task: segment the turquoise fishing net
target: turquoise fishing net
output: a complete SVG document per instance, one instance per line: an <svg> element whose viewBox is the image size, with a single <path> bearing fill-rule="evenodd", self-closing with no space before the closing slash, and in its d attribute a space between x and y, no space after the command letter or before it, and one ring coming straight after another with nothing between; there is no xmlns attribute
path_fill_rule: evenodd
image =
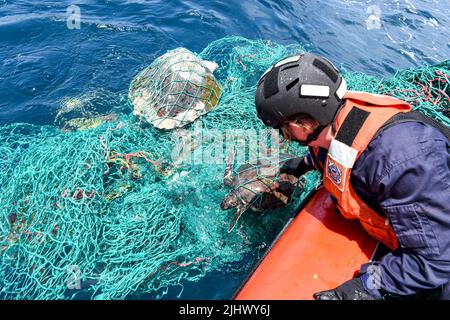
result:
<svg viewBox="0 0 450 320"><path fill-rule="evenodd" d="M197 55L202 59L216 62L219 67L214 73L222 88L219 104L213 110L182 129L162 131L140 121L131 114L118 113L112 116L105 112L68 120L62 112L54 126L40 126L28 124L13 124L0 126L0 299L128 299L144 294L162 299L170 288L179 287L180 296L187 281L197 281L214 271L225 272L249 271L254 260L243 262L247 256L261 256L297 206L318 181L318 173L306 174L306 189L286 208L260 213L245 213L232 233L228 233L227 228L234 212L220 210L220 201L231 190L223 185L225 161L214 161L226 154L229 147L248 147L249 139L241 135L254 129L259 140L267 143L266 155L274 150L297 155L305 154L305 149L281 141L257 119L254 106L255 85L262 73L273 63L289 55L304 51L300 45L283 46L269 41L258 41L237 37L227 37L214 42ZM450 60L437 65L402 71L387 79L378 79L361 74L348 72L344 75L350 88L393 95L414 103L414 107L449 125L450 120L441 113L449 110ZM226 133L233 136L222 153L215 148L219 136ZM114 102L128 108L127 99L115 97ZM245 164L250 158L242 157L236 163ZM68 104L73 107L81 103L74 100ZM100 104L105 107L106 96Z"/></svg>
<svg viewBox="0 0 450 320"><path fill-rule="evenodd" d="M438 120L446 125L450 125L450 59L435 65L422 67L417 69L405 70L397 71L393 77L380 80L362 73L348 73L343 75L348 81L348 90L356 90L388 95L399 98L411 104L414 110L418 110L427 115Z"/></svg>

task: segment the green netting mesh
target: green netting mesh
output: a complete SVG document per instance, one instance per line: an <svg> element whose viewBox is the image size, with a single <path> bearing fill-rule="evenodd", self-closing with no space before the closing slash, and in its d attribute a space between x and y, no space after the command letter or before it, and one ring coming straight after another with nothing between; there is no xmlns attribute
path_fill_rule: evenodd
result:
<svg viewBox="0 0 450 320"><path fill-rule="evenodd" d="M343 76L349 80L349 90L356 90L389 95L405 100L413 106L413 108L450 126L450 61L447 60L442 63L417 69L399 71L391 78L381 80L359 73L349 73Z"/></svg>
<svg viewBox="0 0 450 320"><path fill-rule="evenodd" d="M276 232L280 229L295 206L317 184L318 176L315 172L306 176L305 192L293 199L293 204L284 209L243 215L236 229L230 233L226 232L234 210L222 211L219 204L230 189L223 184L225 165L224 156L233 148L247 148L236 160L238 166L255 158L271 157L279 151L295 155L302 154L306 150L277 140L277 134L267 130L256 117L254 105L255 84L263 72L273 63L289 55L303 51L299 45L283 46L269 41L253 41L238 37L229 37L213 42L197 56L205 61L213 61L219 65L214 74L221 86L220 101L216 107L184 128L167 132L143 124L132 115L118 114L113 117L95 117L95 125L86 126L86 121L69 122L70 131L64 125L46 126L16 124L0 126L0 299L68 299L77 298L124 299L147 293L158 299L172 286L181 286L186 281L195 281L212 271L230 272L250 266L242 265L243 257L264 252ZM398 72L394 77L383 80L349 72L344 74L351 89L391 94L414 103L416 108L447 124L450 122L441 112L449 109L449 85L450 61L438 65ZM125 100L118 97L119 103L125 105ZM75 130L78 122L83 130Z"/></svg>

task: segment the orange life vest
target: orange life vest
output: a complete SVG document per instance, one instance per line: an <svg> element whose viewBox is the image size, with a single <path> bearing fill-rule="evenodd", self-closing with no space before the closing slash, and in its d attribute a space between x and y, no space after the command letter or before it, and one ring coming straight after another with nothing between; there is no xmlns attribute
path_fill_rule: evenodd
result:
<svg viewBox="0 0 450 320"><path fill-rule="evenodd" d="M336 134L330 145L324 167L324 185L336 201L337 208L343 216L349 219L358 219L366 231L372 236L392 249L396 249L398 245L397 238L388 218L373 210L358 196L350 182L350 177L353 165L371 141L378 130L392 117L400 112L410 112L411 106L407 103L395 98L359 92L349 92L344 96L345 102L335 121Z"/></svg>

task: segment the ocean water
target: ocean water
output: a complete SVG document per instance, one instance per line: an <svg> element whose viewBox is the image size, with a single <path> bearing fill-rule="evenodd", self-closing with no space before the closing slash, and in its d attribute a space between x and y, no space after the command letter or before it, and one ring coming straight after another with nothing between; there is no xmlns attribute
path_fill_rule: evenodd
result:
<svg viewBox="0 0 450 320"><path fill-rule="evenodd" d="M122 0L37 1L25 0L0 0L0 123L23 122L52 124L59 107L57 101L67 96L76 96L97 89L115 93L125 93L133 76L155 58L170 49L180 46L199 52L210 42L228 35L238 35L253 39L269 39L285 44L296 42L303 44L308 50L326 56L336 64L349 70L360 71L375 75L391 75L398 69L438 62L450 56L450 1L424 0L355 1L345 0L238 1ZM77 5L80 10L80 28L69 29L70 15L67 10L70 5Z"/></svg>
<svg viewBox="0 0 450 320"><path fill-rule="evenodd" d="M96 95L107 97L103 107L107 109L120 109L132 78L165 51L182 46L198 53L211 42L229 35L236 35L248 38L273 40L282 44L299 43L308 50L325 56L343 69L362 72L376 76L391 76L396 70L436 63L450 57L450 1L422 0L353 1L349 0L293 0L289 1L255 0L241 1L117 0L42 1L20 0L0 0L0 124L23 122L54 125L63 98ZM217 272L194 284L186 284L181 299L225 299L230 297L246 275L232 276ZM177 298L180 288L172 288L164 298L169 299ZM74 21L74 12L79 19Z"/></svg>

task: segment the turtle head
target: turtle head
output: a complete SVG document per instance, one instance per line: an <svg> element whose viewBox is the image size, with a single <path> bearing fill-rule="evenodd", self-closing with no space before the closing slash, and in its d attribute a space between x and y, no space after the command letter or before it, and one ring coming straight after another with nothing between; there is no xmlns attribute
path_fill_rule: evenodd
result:
<svg viewBox="0 0 450 320"><path fill-rule="evenodd" d="M221 208L222 210L226 210L232 208L234 208L238 206L240 202L238 196L233 192L232 192L226 196L222 201L221 204Z"/></svg>

